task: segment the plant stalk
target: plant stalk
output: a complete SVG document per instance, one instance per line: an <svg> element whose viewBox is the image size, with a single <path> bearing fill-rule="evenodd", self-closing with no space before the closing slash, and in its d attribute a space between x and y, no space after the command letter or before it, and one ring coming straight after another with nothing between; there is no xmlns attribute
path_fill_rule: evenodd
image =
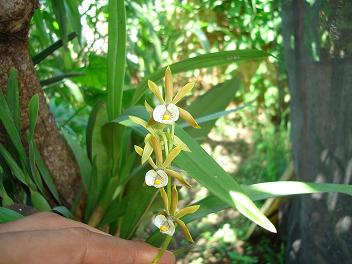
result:
<svg viewBox="0 0 352 264"><path fill-rule="evenodd" d="M151 263L152 264L157 264L161 258L164 253L167 249L168 246L171 241L172 237L167 235L166 236L166 237L162 245L158 254L153 260Z"/></svg>

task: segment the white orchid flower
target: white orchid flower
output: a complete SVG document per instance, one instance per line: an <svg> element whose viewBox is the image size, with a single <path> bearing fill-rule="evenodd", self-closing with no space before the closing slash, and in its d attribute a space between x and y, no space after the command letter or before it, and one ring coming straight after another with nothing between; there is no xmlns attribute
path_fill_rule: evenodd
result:
<svg viewBox="0 0 352 264"><path fill-rule="evenodd" d="M157 215L153 220L154 225L159 228L160 232L165 234L171 236L174 234L175 230L175 226L172 220L171 220L167 218L163 215Z"/></svg>
<svg viewBox="0 0 352 264"><path fill-rule="evenodd" d="M179 113L180 113L178 108L175 104L171 104L165 105L166 104L161 104L156 107L153 112L153 119L157 122L167 124L171 124L175 122L179 119Z"/></svg>
<svg viewBox="0 0 352 264"><path fill-rule="evenodd" d="M161 104L154 109L152 113L153 118L156 122L164 124L171 124L177 121L180 117L183 119L195 128L201 128L196 121L189 112L184 109L179 107L176 105L186 94L192 90L195 84L194 82L190 82L180 89L174 97L172 79L172 75L171 71L169 67L167 67L165 73L165 100L163 97L161 92L157 86L152 80L148 80L148 86L155 96L160 100Z"/></svg>
<svg viewBox="0 0 352 264"><path fill-rule="evenodd" d="M168 176L163 170L159 169L157 170L150 170L146 173L145 177L145 181L148 186L153 186L157 188L161 188L166 186L168 183Z"/></svg>

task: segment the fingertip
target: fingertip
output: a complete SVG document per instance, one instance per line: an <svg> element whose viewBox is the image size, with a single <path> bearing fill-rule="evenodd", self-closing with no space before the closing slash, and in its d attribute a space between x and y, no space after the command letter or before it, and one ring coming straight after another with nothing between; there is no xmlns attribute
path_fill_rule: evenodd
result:
<svg viewBox="0 0 352 264"><path fill-rule="evenodd" d="M165 252L160 260L159 264L172 264L176 263L176 259L174 254L173 253L169 251L165 251Z"/></svg>

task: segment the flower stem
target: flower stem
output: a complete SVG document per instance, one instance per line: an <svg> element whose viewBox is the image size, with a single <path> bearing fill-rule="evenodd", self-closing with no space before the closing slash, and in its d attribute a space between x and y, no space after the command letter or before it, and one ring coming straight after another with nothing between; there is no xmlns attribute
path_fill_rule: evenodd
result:
<svg viewBox="0 0 352 264"><path fill-rule="evenodd" d="M167 129L167 132L162 134L163 139L164 143L165 156L165 160L169 152L170 148L168 137L168 133L169 135L170 133L169 129ZM171 203L171 192L172 187L171 180L172 180L170 176L168 176L167 193L168 200L169 206Z"/></svg>
<svg viewBox="0 0 352 264"><path fill-rule="evenodd" d="M164 241L158 254L153 260L151 263L152 264L157 264L166 250L167 250L167 248L172 238L172 237L167 235Z"/></svg>

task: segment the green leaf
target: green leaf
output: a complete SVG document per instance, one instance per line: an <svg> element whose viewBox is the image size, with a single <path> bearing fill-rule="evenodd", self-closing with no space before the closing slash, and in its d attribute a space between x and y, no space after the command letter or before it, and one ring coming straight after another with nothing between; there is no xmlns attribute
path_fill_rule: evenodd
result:
<svg viewBox="0 0 352 264"><path fill-rule="evenodd" d="M58 49L62 47L63 45L63 40L58 40L47 48L42 51L36 55L32 58L33 64L36 65L38 64L52 54ZM69 41L72 40L77 37L77 35L74 31L67 36L67 40ZM41 24L44 22L40 21L40 25ZM38 25L38 23L35 24ZM36 13L38 13L37 11Z"/></svg>
<svg viewBox="0 0 352 264"><path fill-rule="evenodd" d="M180 128L176 125L176 135L190 148L191 152L184 152L177 157L175 161L176 166L185 170L199 183L208 189L208 190L230 206L235 208L242 214L254 222L266 229L272 232L276 232L275 228L272 224L255 205L248 197L237 182L218 165L213 158L208 155L196 141Z"/></svg>
<svg viewBox="0 0 352 264"><path fill-rule="evenodd" d="M22 163L22 164L26 164L26 154L20 138L20 133L15 124L15 121L13 120L11 111L7 103L3 94L2 89L0 89L0 120L6 131L12 143L15 147L20 159Z"/></svg>
<svg viewBox="0 0 352 264"><path fill-rule="evenodd" d="M73 77L84 76L84 73L76 72L72 72L70 73L65 73L49 78L44 80L40 80L40 84L42 87L46 87L43 89L47 89L49 88L44 86L47 86L52 85L62 81L65 79L71 78Z"/></svg>
<svg viewBox="0 0 352 264"><path fill-rule="evenodd" d="M279 181L277 182L269 182L250 185L241 185L242 189L245 191L249 198L255 201L278 197L293 195L333 192L345 194L352 196L352 185L324 183L312 183L293 181ZM230 206L214 195L211 195L207 197L195 203L195 204L200 206L198 211L190 215L184 216L183 221L187 223L198 220L212 213L215 213L228 208ZM159 231L155 231L147 240L148 243L155 246L159 246L162 241L162 237Z"/></svg>
<svg viewBox="0 0 352 264"><path fill-rule="evenodd" d="M88 120L87 133L86 140L87 138L87 149L88 155L91 161L96 160L96 176L95 182L96 186L95 187L99 194L101 189L104 186L111 173L110 170L111 166L111 162L108 147L110 138L106 134L104 125L108 122L108 118L107 113L106 104L99 102L93 109Z"/></svg>
<svg viewBox="0 0 352 264"><path fill-rule="evenodd" d="M2 199L2 205L6 206L14 204L14 202L11 197L10 198L6 191L3 183L3 179L4 173L2 168L0 165L0 196Z"/></svg>
<svg viewBox="0 0 352 264"><path fill-rule="evenodd" d="M17 220L21 218L23 218L23 216L15 211L12 210L4 207L0 207L0 223L4 223Z"/></svg>
<svg viewBox="0 0 352 264"><path fill-rule="evenodd" d="M251 200L255 201L278 197L307 194L332 192L346 194L352 196L352 185L337 184L325 183L313 183L294 181L278 181L276 182L268 182L250 185L243 185L241 186ZM184 218L185 222L188 223L192 221L197 220L211 213L214 213L220 211L229 207L229 206L222 201L218 197L211 195L195 203L200 205L200 209L196 213L189 215Z"/></svg>
<svg viewBox="0 0 352 264"><path fill-rule="evenodd" d="M34 144L35 144L33 139L29 139L29 161L31 176L35 183L38 190L43 194L45 194L45 192L41 176L40 175L36 166L35 159L35 155Z"/></svg>
<svg viewBox="0 0 352 264"><path fill-rule="evenodd" d="M237 112L247 107L252 105L255 100L252 100L252 101L231 109L217 112L209 114L208 115L197 118L196 120L198 124L202 124L206 123L210 121L216 120L221 117L225 116L231 113ZM182 128L187 128L191 126L187 123L185 122L179 125ZM204 126L200 127L203 129ZM199 131L201 130L196 130Z"/></svg>
<svg viewBox="0 0 352 264"><path fill-rule="evenodd" d="M126 51L126 14L124 0L109 0L108 9L109 14L108 23L108 45L107 78L107 89L108 95L107 106L109 119L110 121L117 117L121 111L125 73Z"/></svg>
<svg viewBox="0 0 352 264"><path fill-rule="evenodd" d="M66 141L70 147L75 157L75 159L78 164L82 178L85 189L88 190L88 186L90 182L91 173L92 167L89 159L86 152L85 151L69 134L64 131L62 131Z"/></svg>
<svg viewBox="0 0 352 264"><path fill-rule="evenodd" d="M70 14L68 17L71 21L70 20L73 29L78 35L78 39L80 42L81 36L81 28L82 30L81 21L80 23L81 16L79 12L79 1L75 0L66 0L66 3L68 7Z"/></svg>
<svg viewBox="0 0 352 264"><path fill-rule="evenodd" d="M34 144L35 146L34 137L36 124L38 116L39 106L39 97L37 94L33 96L32 97L29 103L29 131L28 135L29 151L29 162L32 179L33 179L37 187L42 194L44 194L44 188L43 183L36 166L35 159L35 149Z"/></svg>
<svg viewBox="0 0 352 264"><path fill-rule="evenodd" d="M65 7L64 2L63 0L51 0L52 8L54 12L57 22L58 22L62 40L63 40L63 45L66 46L67 44L67 19Z"/></svg>
<svg viewBox="0 0 352 264"><path fill-rule="evenodd" d="M60 203L59 194L56 187L55 183L54 183L49 171L40 154L39 151L35 145L34 143L34 148L35 162L40 173L45 183L55 199Z"/></svg>
<svg viewBox="0 0 352 264"><path fill-rule="evenodd" d="M120 232L120 236L123 238L128 239L132 239L143 218L146 214L150 208L153 203L159 192L155 188L149 187L144 186L144 176L147 170L143 170L137 175L130 181L127 189L128 191L126 198L127 202L127 207L123 219Z"/></svg>
<svg viewBox="0 0 352 264"><path fill-rule="evenodd" d="M6 99L10 110L12 113L12 117L14 121L16 127L19 132L20 130L20 117L19 98L19 94L17 76L17 71L15 68L11 68L8 80L7 81Z"/></svg>
<svg viewBox="0 0 352 264"><path fill-rule="evenodd" d="M99 225L101 227L112 223L118 220L119 217L123 216L126 212L128 201L125 199L119 200L119 198L115 198L111 203Z"/></svg>
<svg viewBox="0 0 352 264"><path fill-rule="evenodd" d="M262 51L256 50L233 50L231 51L224 51L201 55L178 62L170 65L171 70L173 74L179 73L201 68L217 66L227 64L236 63L241 61L248 60L262 59L267 57L269 54ZM133 99L132 104L135 104L141 99L145 92L147 87L147 81L151 80L155 82L161 79L164 75L166 67L160 69L143 80L138 86L134 95Z"/></svg>
<svg viewBox="0 0 352 264"><path fill-rule="evenodd" d="M198 123L198 117L202 117L216 113L225 109L233 99L236 91L240 89L241 85L241 80L237 77L234 78L216 86L211 89L206 93L195 100L187 109L196 119ZM194 138L205 138L214 126L217 119L209 121L201 126L201 129L195 129L191 128L185 129L187 133Z"/></svg>
<svg viewBox="0 0 352 264"><path fill-rule="evenodd" d="M22 170L18 165L11 155L1 143L0 144L0 154L4 159L15 177L21 182L26 185L28 185L28 179ZM35 184L33 183L32 183L33 185Z"/></svg>
<svg viewBox="0 0 352 264"><path fill-rule="evenodd" d="M57 212L62 215L68 218L69 218L73 219L74 217L70 211L69 209L64 206L59 206L52 208L52 211Z"/></svg>
<svg viewBox="0 0 352 264"><path fill-rule="evenodd" d="M37 122L39 107L39 97L36 93L31 99L29 103L29 119L30 123L29 132L29 139L32 140L34 136L36 123Z"/></svg>
<svg viewBox="0 0 352 264"><path fill-rule="evenodd" d="M50 211L51 209L50 205L49 204L45 198L38 192L34 191L31 191L31 200L34 207L35 208L39 211Z"/></svg>
<svg viewBox="0 0 352 264"><path fill-rule="evenodd" d="M84 76L80 76L75 78L75 80L83 86L94 87L98 89L102 89L106 88L107 84L107 60L106 56L98 55L94 54L90 54L89 57L89 63L87 67L83 69Z"/></svg>

